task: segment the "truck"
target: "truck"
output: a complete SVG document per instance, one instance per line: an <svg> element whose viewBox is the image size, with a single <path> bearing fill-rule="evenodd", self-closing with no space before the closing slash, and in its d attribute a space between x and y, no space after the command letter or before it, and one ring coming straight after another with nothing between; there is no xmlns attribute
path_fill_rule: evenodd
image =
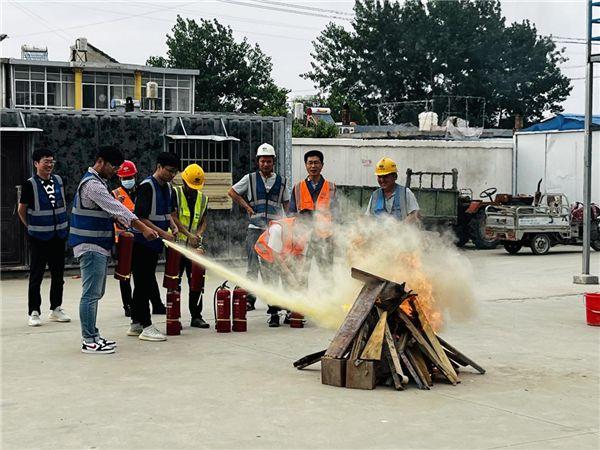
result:
<svg viewBox="0 0 600 450"><path fill-rule="evenodd" d="M570 205L566 195L562 193L547 193L536 197L536 201L531 205L490 205L486 207L486 235L491 239L498 239L509 254L516 254L525 246L529 247L534 255L546 255L554 245L582 245L583 233L583 206L580 202ZM600 208L592 203L590 212L591 220L591 246L595 251L600 251Z"/></svg>

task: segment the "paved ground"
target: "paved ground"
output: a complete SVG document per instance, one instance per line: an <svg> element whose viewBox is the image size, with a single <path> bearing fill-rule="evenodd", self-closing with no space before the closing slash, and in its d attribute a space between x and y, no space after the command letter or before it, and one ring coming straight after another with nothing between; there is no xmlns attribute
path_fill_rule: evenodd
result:
<svg viewBox="0 0 600 450"><path fill-rule="evenodd" d="M485 449L499 448L556 449L599 449L599 378L600 328L587 326L581 293L586 288L571 284L571 278L580 268L580 252L562 247L545 256L534 256L527 252L512 257L499 250L486 252L466 251L478 274L478 316L467 323L451 324L442 335L488 370L486 376L462 371L462 383L455 387L439 383L428 393L411 388L403 393L380 387L373 391L359 391L320 385L319 366L300 372L292 368L292 360L325 347L333 333L313 327L267 329L264 306L250 314L249 332L225 335L210 331L185 328L183 335L162 343L149 343L125 336L128 320L122 316L117 283L111 278L100 309L99 325L106 336L120 340L117 354L102 356L80 354L78 345L79 321L68 324L46 323L36 330L26 326L26 280L2 280L2 449L322 448ZM65 311L76 317L80 280L66 279ZM208 291L212 294L218 280L211 278ZM594 271L598 274L599 256L594 253ZM164 327L164 315L155 317Z"/></svg>

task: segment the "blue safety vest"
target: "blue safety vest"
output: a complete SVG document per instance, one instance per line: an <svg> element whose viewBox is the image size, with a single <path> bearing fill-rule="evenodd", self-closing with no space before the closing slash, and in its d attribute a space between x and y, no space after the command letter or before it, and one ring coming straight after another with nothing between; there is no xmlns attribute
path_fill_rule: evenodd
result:
<svg viewBox="0 0 600 450"><path fill-rule="evenodd" d="M36 175L27 180L33 185L33 193L34 205L27 205L28 234L34 238L46 241L51 239L55 236L61 239L65 239L68 234L68 221L65 204L63 183L61 177L57 175L51 175L54 184L55 206L53 206L41 182Z"/></svg>
<svg viewBox="0 0 600 450"><path fill-rule="evenodd" d="M169 184L167 185L168 189L164 189L153 176L149 176L140 183L140 186L144 184L150 184L152 191L152 197L151 210L148 219L155 225L163 230L168 230L170 223L170 214L172 209L171 188ZM144 238L143 234L134 229L135 240L159 253L163 251L164 247L161 238L149 241ZM169 193L166 196L164 193L165 191Z"/></svg>
<svg viewBox="0 0 600 450"><path fill-rule="evenodd" d="M97 245L109 251L114 244L114 220L110 215L99 207L87 208L82 205L80 195L81 188L87 182L95 178L101 182L106 188L110 196L110 191L102 178L94 173L89 171L84 174L79 184L74 198L73 207L71 213L71 223L68 243L70 247L74 247L80 244L87 243Z"/></svg>
<svg viewBox="0 0 600 450"><path fill-rule="evenodd" d="M383 192L383 189L379 188L372 193L370 203L370 209L369 213L376 216L382 214L389 214L403 221L407 216L407 198L406 187L396 184L393 204L391 212L388 212L385 207L385 196Z"/></svg>
<svg viewBox="0 0 600 450"><path fill-rule="evenodd" d="M255 213L250 218L250 223L260 228L266 229L269 222L275 220L282 218L283 205L282 204L283 194L286 187L286 179L276 174L276 181L268 192L267 191L260 172L249 173L250 190L252 198L249 203Z"/></svg>

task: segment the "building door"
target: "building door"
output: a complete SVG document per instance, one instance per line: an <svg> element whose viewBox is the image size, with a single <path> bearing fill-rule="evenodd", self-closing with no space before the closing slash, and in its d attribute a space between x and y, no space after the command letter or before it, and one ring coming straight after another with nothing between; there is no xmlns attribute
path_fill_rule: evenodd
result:
<svg viewBox="0 0 600 450"><path fill-rule="evenodd" d="M28 141L31 137L25 132L3 132L1 136L0 155L1 172L0 205L0 224L1 228L0 251L0 262L2 266L25 266L25 229L19 222L17 213L18 197L22 183L27 178L26 169Z"/></svg>

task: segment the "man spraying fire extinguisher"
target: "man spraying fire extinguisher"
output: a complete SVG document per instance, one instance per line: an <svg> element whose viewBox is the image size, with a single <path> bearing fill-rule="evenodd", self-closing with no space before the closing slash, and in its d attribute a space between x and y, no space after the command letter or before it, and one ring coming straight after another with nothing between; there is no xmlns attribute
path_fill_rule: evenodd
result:
<svg viewBox="0 0 600 450"><path fill-rule="evenodd" d="M120 187L112 191L112 195L128 209L133 213L135 206L135 201L137 196L136 175L138 172L135 163L129 160L125 160L118 169L117 174L119 181ZM120 289L125 317L131 317L132 290L131 285L131 277L126 280L120 280ZM166 314L166 308L161 299L158 285L155 279L152 288L153 293L151 299L152 309L154 314ZM116 220L114 225L115 231L115 243L118 243L120 233L126 231Z"/></svg>
<svg viewBox="0 0 600 450"><path fill-rule="evenodd" d="M206 213L209 199L203 192L205 174L202 168L197 164L189 164L181 174L182 184L173 188L176 201L175 210L172 216L179 230L177 241L190 247L202 254L204 253L203 240L203 234L207 225ZM203 267L194 267L195 263L182 256L180 260L179 278L180 282L184 272L187 276L189 289L189 308L191 316L191 322L190 326L200 328L209 328L209 324L202 317L203 302L202 297L204 286L205 271Z"/></svg>
<svg viewBox="0 0 600 450"><path fill-rule="evenodd" d="M260 236L255 245L255 250L266 270L271 274L268 278L272 280L278 280L280 275L285 284L293 288L300 288L304 283L295 274L305 275L304 267L308 246L314 226L312 210L301 210L297 216L278 220L270 222L269 226ZM280 307L270 304L267 312L270 316L269 327L279 327L279 317Z"/></svg>

